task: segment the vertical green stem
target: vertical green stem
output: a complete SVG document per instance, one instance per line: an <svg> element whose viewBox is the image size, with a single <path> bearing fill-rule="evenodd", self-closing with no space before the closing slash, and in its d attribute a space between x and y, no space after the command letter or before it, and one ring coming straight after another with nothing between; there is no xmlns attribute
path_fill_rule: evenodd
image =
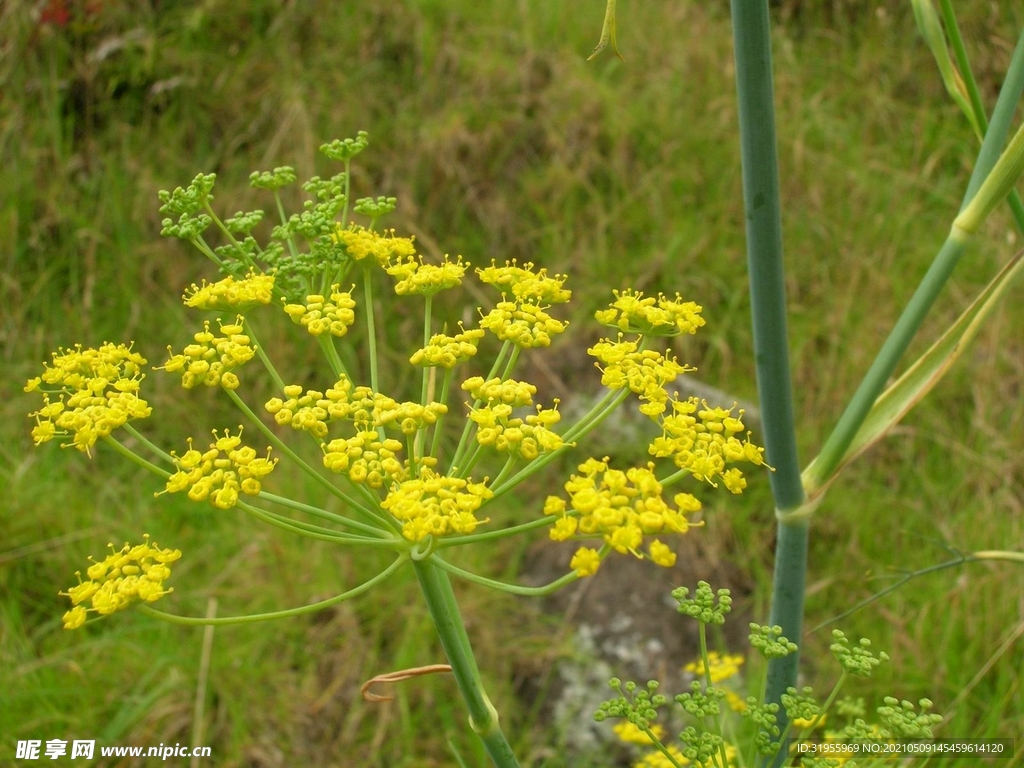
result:
<svg viewBox="0 0 1024 768"><path fill-rule="evenodd" d="M366 319L370 361L370 368L371 388L374 393L379 393L378 375L375 321L373 302L372 281L371 265L367 262L363 269L364 293L364 308Z"/></svg>
<svg viewBox="0 0 1024 768"><path fill-rule="evenodd" d="M481 739L496 768L518 768L519 764L499 724L498 714L484 691L480 675L448 575L435 564L425 561L414 561L413 565L442 646L447 656L458 687L467 706L471 728Z"/></svg>
<svg viewBox="0 0 1024 768"><path fill-rule="evenodd" d="M776 565L773 586L771 624L782 626L784 635L797 643L801 640L807 555L807 519L793 520L783 513L799 507L804 500L796 449L788 355L781 222L773 95L772 66L768 0L732 0L732 8L742 163L748 261L750 276L754 342L759 395L764 422L767 461L776 468L770 479L778 518ZM767 702L779 702L787 687L796 685L797 653L770 663ZM784 712L780 712L780 727L785 728Z"/></svg>

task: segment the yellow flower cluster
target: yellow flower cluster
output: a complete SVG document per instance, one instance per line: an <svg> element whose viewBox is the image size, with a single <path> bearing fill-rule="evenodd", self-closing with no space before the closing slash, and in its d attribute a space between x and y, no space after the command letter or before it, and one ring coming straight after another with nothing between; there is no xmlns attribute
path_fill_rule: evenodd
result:
<svg viewBox="0 0 1024 768"><path fill-rule="evenodd" d="M745 658L739 654L731 654L723 656L716 651L708 651L708 671L711 683L716 684L738 675ZM698 677L703 678L705 674L705 668L703 659L699 659L684 666L683 670L691 673Z"/></svg>
<svg viewBox="0 0 1024 768"><path fill-rule="evenodd" d="M666 410L668 397L665 386L684 373L695 369L679 363L675 357L649 350L640 350L637 342L623 340L621 333L616 342L604 338L588 350L588 354L596 358L604 366L598 365L602 372L602 384L612 390L627 387L644 401L638 410L646 415L654 417Z"/></svg>
<svg viewBox="0 0 1024 768"><path fill-rule="evenodd" d="M510 301L501 301L486 315L481 317L480 326L490 331L503 341L507 340L521 348L548 347L551 342L551 337L565 331L567 322L557 320L547 314L541 306L533 303Z"/></svg>
<svg viewBox="0 0 1024 768"><path fill-rule="evenodd" d="M520 348L547 347L551 342L551 337L566 330L567 323L553 318L545 311L548 306L568 301L572 293L562 287L566 275L548 276L545 269L533 272L534 265L528 262L519 267L514 259L500 268L493 263L490 267L476 270L482 282L493 285L501 291L503 300L481 320L480 327L490 331L503 341L510 341Z"/></svg>
<svg viewBox="0 0 1024 768"><path fill-rule="evenodd" d="M579 535L602 538L605 543L618 552L632 554L641 559L645 556L639 552L645 536L667 533L685 533L691 525L684 515L701 509L700 502L690 494L682 493L675 495L674 502L679 509L672 509L662 498L662 487L654 473L652 464L623 471L610 469L607 458L600 460L590 458L578 467L581 475L572 475L564 487L569 495L568 503L559 496L548 496L544 506L544 514L561 516L550 531L550 538L561 541ZM593 575L600 564L599 552L582 546L574 555L571 566L581 576ZM668 545L655 538L648 546L648 555L658 566L671 567L676 562L676 555Z"/></svg>
<svg viewBox="0 0 1024 768"><path fill-rule="evenodd" d="M338 285L331 286L330 301L318 294L307 295L305 304L285 304L284 310L291 318L294 323L304 326L311 335L316 336L328 333L336 337L344 336L355 320L354 308L356 304L349 292L342 292Z"/></svg>
<svg viewBox="0 0 1024 768"><path fill-rule="evenodd" d="M134 546L126 543L121 550L115 551L111 543L111 554L102 561L94 564L87 569L88 581L82 582L80 572L75 573L81 583L61 594L69 597L74 607L63 615L64 629L76 629L86 621L88 612L108 615L125 608L137 601L153 602L174 590L164 589L163 583L171 574L169 565L181 557L180 550L160 549L155 542L150 543L147 534L145 543ZM87 601L91 604L89 608L82 604Z"/></svg>
<svg viewBox="0 0 1024 768"><path fill-rule="evenodd" d="M713 484L720 477L728 491L739 494L746 486L746 480L738 468L725 469L728 464L747 462L759 466L764 464L763 449L750 441L748 433L742 441L736 436L745 431L740 410L738 417L732 415L731 409L714 408L695 397L684 400L675 398L671 401L671 413L659 419L664 434L654 439L649 447L649 453L656 458L671 458L678 467L689 471L695 479Z"/></svg>
<svg viewBox="0 0 1024 768"><path fill-rule="evenodd" d="M432 295L440 291L460 286L466 267L459 256L455 262L451 262L447 253L440 265L428 264L423 263L422 258L416 259L412 258L395 260L386 267L387 272L398 280L395 286L395 292L399 295L417 294L422 295Z"/></svg>
<svg viewBox="0 0 1024 768"><path fill-rule="evenodd" d="M188 439L189 449L180 457L171 452L178 471L169 477L164 490L158 493L175 493L188 489L188 497L195 501L209 500L211 504L221 509L230 509L238 502L240 492L249 495L258 495L261 489L261 482L274 468L278 460L270 458L270 448L265 458L258 458L254 449L241 446L241 426L238 435L232 436L227 429L222 438L214 431L215 441L205 453L192 447L192 438Z"/></svg>
<svg viewBox="0 0 1024 768"><path fill-rule="evenodd" d="M626 743L648 746L653 743L651 738L648 734L633 723L627 720L623 720L614 726L613 730L620 740ZM665 734L664 728L658 724L655 723L650 725L649 729L656 739L661 740Z"/></svg>
<svg viewBox="0 0 1024 768"><path fill-rule="evenodd" d="M676 768L677 765L685 766L691 764L690 760L686 758L681 749L673 745L666 745L666 750L671 754L671 759L661 752L650 752L634 764L633 768Z"/></svg>
<svg viewBox="0 0 1024 768"><path fill-rule="evenodd" d="M233 370L251 359L256 353L255 347L251 345L249 336L243 333L243 317L239 315L234 323L226 325L218 320L221 336L211 333L209 320L204 322L204 330L193 335L195 343L186 346L180 354L176 354L168 347L171 356L162 368L169 372L181 372L183 388L190 389L200 385L211 386L221 385L226 389L237 389L240 383Z"/></svg>
<svg viewBox="0 0 1024 768"><path fill-rule="evenodd" d="M658 336L672 336L684 333L694 334L698 328L704 325L706 321L699 315L703 308L694 302L684 302L678 293L674 299L670 299L660 292L657 297L643 297L643 293L630 290L620 292L616 290L614 294L616 298L609 308L595 313L596 320L603 324L615 327L624 332Z"/></svg>
<svg viewBox="0 0 1024 768"><path fill-rule="evenodd" d="M400 482L406 478L406 467L395 456L403 447L400 441L390 438L381 440L377 431L373 430L358 431L351 439L333 439L324 446L324 466L331 471L346 474L354 483L364 483L375 490L387 484Z"/></svg>
<svg viewBox="0 0 1024 768"><path fill-rule="evenodd" d="M128 346L106 343L98 349L83 349L80 344L70 350L61 349L52 355L53 366L45 364L42 375L29 380L24 388L26 392L39 391L44 383L57 389L43 393L43 408L29 414L37 422L31 433L37 446L58 436L73 433L72 445L87 454L100 437L104 437L130 420L146 418L152 410L138 395L146 360ZM56 400L51 399L52 393L58 396Z"/></svg>
<svg viewBox="0 0 1024 768"><path fill-rule="evenodd" d="M467 379L462 385L462 389L466 391L476 400L491 404L501 404L516 408L532 405L532 397L537 391L535 386L526 382L509 379L503 380L497 377L487 380L480 376L475 376Z"/></svg>
<svg viewBox="0 0 1024 768"><path fill-rule="evenodd" d="M424 367L440 367L451 370L457 364L467 360L476 354L479 341L485 334L484 329L472 329L468 331L464 330L460 333L453 336L438 334L432 336L428 345L414 353L410 359L411 364Z"/></svg>
<svg viewBox="0 0 1024 768"><path fill-rule="evenodd" d="M474 531L479 522L475 514L482 504L494 496L484 481L475 483L465 479L440 475L428 467L422 467L418 478L408 479L393 487L381 506L403 524L402 533L406 539L415 542L430 536L442 536L454 533L468 534Z"/></svg>
<svg viewBox="0 0 1024 768"><path fill-rule="evenodd" d="M493 261L490 267L476 269L481 282L495 286L506 296L512 295L517 301L551 305L568 302L572 292L562 287L567 276L563 274L548 276L545 268L534 273L534 264L528 261L520 267L514 259L499 268Z"/></svg>
<svg viewBox="0 0 1024 768"><path fill-rule="evenodd" d="M326 438L328 431L327 420L331 412L332 401L324 398L324 394L315 390L307 390L304 395L301 385L286 385L283 391L287 400L275 397L269 400L265 405L265 410L274 416L276 422L282 426L289 425L294 429L307 431L318 439Z"/></svg>
<svg viewBox="0 0 1024 768"><path fill-rule="evenodd" d="M358 225L353 224L346 228L339 225L331 237L334 242L342 246L347 254L354 260L360 262L368 259L382 267L393 261L409 258L415 255L415 246L412 238L395 237L393 229L379 233Z"/></svg>
<svg viewBox="0 0 1024 768"><path fill-rule="evenodd" d="M385 395L374 393L373 401L372 425L376 427L397 428L406 436L414 435L418 430L435 424L439 417L447 413L447 406L441 403L432 402L425 405L413 402L399 402Z"/></svg>
<svg viewBox="0 0 1024 768"><path fill-rule="evenodd" d="M243 311L257 305L266 305L271 302L274 285L274 276L250 271L243 280L236 280L232 275L209 285L204 279L201 286L194 284L185 292L183 299L186 306L207 310L230 310Z"/></svg>
<svg viewBox="0 0 1024 768"><path fill-rule="evenodd" d="M561 436L547 428L561 420L557 408L545 409L538 405L534 414L527 415L524 419L513 416L514 409L532 405L532 396L537 390L533 385L515 380L494 378L486 381L478 376L466 380L462 386L476 401L486 403L483 407L470 410L469 418L478 425L477 440L481 445L493 447L498 451L516 454L530 462L542 452L550 452L562 447L563 443Z"/></svg>

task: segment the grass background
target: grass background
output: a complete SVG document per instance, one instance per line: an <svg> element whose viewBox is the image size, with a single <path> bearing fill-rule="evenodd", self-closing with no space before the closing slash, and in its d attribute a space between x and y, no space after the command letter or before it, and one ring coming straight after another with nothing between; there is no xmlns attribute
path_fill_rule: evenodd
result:
<svg viewBox="0 0 1024 768"><path fill-rule="evenodd" d="M213 273L199 255L159 236L156 190L184 184L200 171L218 173L216 206L223 214L268 204L246 185L249 171L293 164L302 178L334 171L315 152L320 142L368 129L373 145L357 162L357 194L395 194L401 203L391 223L430 255L461 253L472 262L524 258L572 275L574 332L557 351L560 377L594 381L594 372L573 352L594 338L586 320L616 286L680 292L703 303L709 326L678 349L704 380L740 398L754 399L729 20L724 3L632 3L620 9L620 44L627 60L584 61L599 33L603 4L442 2L431 0L321 4L295 2L39 3L9 0L0 9L0 410L0 765L20 738L96 738L103 744L191 743L202 633L127 614L79 633L60 630L61 597L87 556L146 531L187 554L175 572L175 610L203 614L212 595L223 615L274 609L328 596L374 563L366 555L306 544L164 497L153 499L154 481L100 448L91 459L54 446L32 449L27 414L37 403L19 389L58 345L131 340L153 362L192 325L177 300L183 287ZM838 1L825 4L789 2L775 8L775 58L794 378L801 457L813 456L941 242L959 203L977 144L947 96L905 4ZM810 628L885 586L893 574L949 559L949 549L1021 549L1024 512L1024 341L1021 302L1009 301L960 364L887 441L845 473L814 520L807 623ZM358 685L380 671L435 662L440 654L412 583L398 580L389 589L306 620L216 631L201 743L212 745L216 766L449 766L449 739L472 765L484 760L465 734L450 680L425 678L401 687L394 703L372 708L358 702ZM862 695L934 698L949 737L1021 736L1024 604L1019 568L994 563L951 569L918 580L842 621L848 635L867 635L895 661ZM557 732L514 694L523 669L558 656L551 627L518 602L459 588L491 691L527 764L560 766ZM760 477L745 496L713 511L703 536L756 581L752 609L766 615L773 526L767 483ZM992 104L1024 14L1016 3L959 2L960 23L986 99ZM1002 211L961 264L914 350L955 317L1020 242ZM158 374L150 434L168 446L233 416L218 398L187 397ZM807 636L809 680L829 681L827 629ZM477 566L513 575L518 549L468 554ZM40 19L42 7L70 10L64 26ZM299 477L282 477L295 493L312 493ZM524 495L520 513L536 515L537 499Z"/></svg>

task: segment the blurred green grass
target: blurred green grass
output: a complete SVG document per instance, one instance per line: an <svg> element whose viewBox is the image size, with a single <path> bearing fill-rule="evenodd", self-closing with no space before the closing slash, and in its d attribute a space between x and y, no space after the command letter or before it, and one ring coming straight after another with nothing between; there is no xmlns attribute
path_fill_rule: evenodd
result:
<svg viewBox="0 0 1024 768"><path fill-rule="evenodd" d="M189 742L201 634L129 614L80 633L61 632L58 592L103 545L149 534L189 554L174 576L176 609L198 615L215 594L222 615L296 605L353 583L372 557L299 542L153 494L158 485L101 448L91 460L51 446L32 450L26 414L36 403L19 389L57 345L130 340L153 362L185 335L179 290L212 272L199 256L159 236L156 190L184 184L198 172L218 172L217 209L226 213L266 204L247 186L248 171L290 163L302 178L324 170L315 149L323 141L368 129L373 144L355 168L360 193L399 196L393 227L416 235L425 254L460 253L472 262L524 258L572 276L574 333L546 358L559 379L594 378L586 358L571 351L594 338L587 319L616 286L679 292L704 304L709 327L677 348L705 380L740 398L754 398L729 26L724 5L632 5L621 12L619 41L627 59L585 62L599 31L602 8L527 0L502 5L408 0L386 3L75 3L68 27L40 24L35 3L10 0L0 10L0 354L3 358L0 517L0 731L9 738L96 737L130 744ZM801 456L811 458L937 248L954 215L976 148L913 29L909 5L783 3L775 53L792 342ZM808 627L885 587L887 575L948 559L946 549L1021 549L1024 500L1021 305L1008 301L957 369L890 439L846 473L813 524ZM439 660L413 584L397 579L390 589L306 621L216 631L205 728L218 765L453 765L448 737L473 765L483 758L465 734L450 680L424 678L396 688L396 701L376 709L357 703L359 684L378 672ZM996 563L949 570L914 582L841 622L848 634L869 636L896 662L868 693L931 698L950 719L943 736L1015 736L1024 717L1021 637L1000 650L1023 623L1019 570ZM563 765L548 749L558 738L513 697L518 677L562 652L522 604L460 588L491 692L532 764ZM746 497L709 515L708 539L757 578L754 604L766 609L773 523L763 478ZM977 0L957 8L985 96L992 103L1024 10ZM948 323L1018 244L1008 217L999 214L958 271L922 338ZM210 427L209 412L236 420L214 397L195 400L153 375L166 425L146 425L171 445ZM490 551L466 554L478 568L511 568L519 552L512 546L498 559ZM828 629L808 636L811 678L827 653ZM518 514L535 514L536 502L526 497Z"/></svg>

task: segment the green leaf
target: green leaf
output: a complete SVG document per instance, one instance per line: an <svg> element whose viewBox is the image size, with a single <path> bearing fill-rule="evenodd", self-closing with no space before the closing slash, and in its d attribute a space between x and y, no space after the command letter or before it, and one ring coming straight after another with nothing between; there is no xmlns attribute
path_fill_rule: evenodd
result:
<svg viewBox="0 0 1024 768"><path fill-rule="evenodd" d="M913 11L918 28L935 59L947 91L967 117L976 135L980 138L984 133L979 125L977 117L969 102L966 86L960 74L954 66L948 49L947 40L937 13L930 0L912 0Z"/></svg>
<svg viewBox="0 0 1024 768"><path fill-rule="evenodd" d="M835 472L819 487L806 489L812 501L816 497L820 497L845 465L851 462L886 435L940 380L962 354L1012 283L1024 270L1024 251L1020 251L1008 262L954 324L895 382L880 395L846 451ZM812 475L814 461L802 473L805 480Z"/></svg>

